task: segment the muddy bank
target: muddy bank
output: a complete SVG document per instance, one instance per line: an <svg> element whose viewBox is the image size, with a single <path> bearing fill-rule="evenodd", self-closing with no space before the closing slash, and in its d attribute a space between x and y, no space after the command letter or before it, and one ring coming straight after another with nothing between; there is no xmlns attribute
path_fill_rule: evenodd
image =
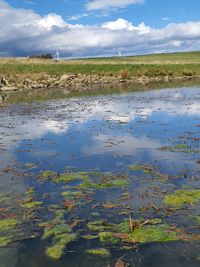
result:
<svg viewBox="0 0 200 267"><path fill-rule="evenodd" d="M150 76L130 77L125 73L118 75L109 74L105 75L99 74L90 75L84 74L72 74L52 75L41 73L30 74L16 74L0 76L0 93L5 92L9 92L29 90L36 89L50 89L55 88L68 90L68 92L85 92L95 90L104 85L111 85L116 86L120 84L130 84L147 85L151 83L159 83L164 82L166 83L174 81L185 81L199 79L200 81L200 75L184 75L176 77L168 75L166 76L148 77Z"/></svg>

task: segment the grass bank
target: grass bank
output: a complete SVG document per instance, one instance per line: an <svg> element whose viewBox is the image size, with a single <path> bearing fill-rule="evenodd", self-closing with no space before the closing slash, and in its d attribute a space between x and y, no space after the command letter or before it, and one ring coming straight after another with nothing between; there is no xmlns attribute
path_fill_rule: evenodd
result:
<svg viewBox="0 0 200 267"><path fill-rule="evenodd" d="M27 92L32 90L45 89L45 91L57 89L64 89L67 95L82 93L86 94L93 92L100 92L105 85L109 92L109 86L118 87L119 84L126 84L131 88L135 85L148 85L152 83L165 83L179 81L200 80L200 52L191 52L187 53L163 54L128 57L102 58L88 59L64 60L59 61L38 59L20 59L0 58L0 95L15 91L18 92ZM56 91L58 95L60 93Z"/></svg>
<svg viewBox="0 0 200 267"><path fill-rule="evenodd" d="M34 73L45 73L50 75L71 74L104 75L119 75L126 70L127 75L131 77L137 77L145 75L149 77L164 76L168 75L171 76L180 76L185 75L187 76L200 75L200 52L188 52L186 53L160 54L140 56L124 57L102 58L89 59L65 60L59 61L32 59L0 59L0 74L2 75Z"/></svg>

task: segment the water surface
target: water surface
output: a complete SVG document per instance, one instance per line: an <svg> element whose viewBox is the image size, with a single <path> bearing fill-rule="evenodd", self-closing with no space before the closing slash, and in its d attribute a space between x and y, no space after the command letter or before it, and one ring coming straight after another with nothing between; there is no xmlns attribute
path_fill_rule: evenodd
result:
<svg viewBox="0 0 200 267"><path fill-rule="evenodd" d="M200 213L198 204L190 203L176 209L166 206L163 202L164 197L180 189L200 189L199 178L200 167L199 163L200 157L200 87L190 88L176 88L130 93L119 95L84 97L38 103L11 105L0 110L0 186L2 194L8 196L14 202L12 212L18 214L15 206L30 187L34 189L34 200L42 202L31 217L21 229L32 234L4 247L0 248L1 266L12 267L71 266L114 266L120 258L131 266L193 266L199 266L200 244L199 240L188 241L182 239L174 242L153 242L142 244L137 244L122 242L115 245L101 242L97 239L87 240L81 237L94 232L86 228L87 223L102 219L117 225L131 216L134 220L159 218L171 226L182 230L185 235L199 236L199 226L196 218ZM56 178L65 173L77 173L84 172L105 175L126 176L127 185L107 188L84 188L81 192L89 196L88 200L84 194L83 199L75 199L74 207L70 210L65 208L62 192L77 190L80 181L74 181L70 184L56 182L49 179L41 179L42 174L47 170L52 172ZM45 255L46 248L52 245L52 239L41 240L44 229L38 225L44 222L53 219L52 206L64 212L64 221L72 226L75 221L79 221L73 230L78 236L76 240L67 245L63 256L58 260L54 260ZM107 257L91 255L86 251L92 248L105 248L109 250L111 256ZM117 205L113 208L101 206L107 203ZM131 170L130 166L140 166L141 170L136 168ZM4 208L0 215L4 219ZM144 172L142 166L148 170Z"/></svg>

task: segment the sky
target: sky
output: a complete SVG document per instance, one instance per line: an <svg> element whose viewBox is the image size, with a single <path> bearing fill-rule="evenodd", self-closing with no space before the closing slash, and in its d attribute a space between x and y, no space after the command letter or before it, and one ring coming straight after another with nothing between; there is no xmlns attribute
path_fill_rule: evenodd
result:
<svg viewBox="0 0 200 267"><path fill-rule="evenodd" d="M68 57L70 58L83 57L115 56L119 54L125 55L134 55L152 53L200 50L200 0L92 0L48 0L44 1L38 0L0 0L0 56L27 56L35 54L41 54L50 53L55 54L58 49L62 57Z"/></svg>

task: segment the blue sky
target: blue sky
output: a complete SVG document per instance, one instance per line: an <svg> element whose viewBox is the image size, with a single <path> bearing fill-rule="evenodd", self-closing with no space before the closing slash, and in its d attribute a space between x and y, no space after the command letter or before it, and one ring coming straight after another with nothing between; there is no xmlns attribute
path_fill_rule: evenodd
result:
<svg viewBox="0 0 200 267"><path fill-rule="evenodd" d="M114 55L120 50L124 55L135 54L181 51L198 50L200 42L200 0L138 0L49 0L45 1L37 0L0 0L0 17L0 55L26 55L30 53L37 53L45 51L52 52L57 48L62 51L63 55L67 57ZM48 41L56 43L49 48ZM36 42L41 36L40 45ZM17 44L12 46L11 42L15 42ZM27 49L21 46L27 44ZM7 30L2 25L7 25ZM78 41L82 40L82 46ZM12 32L14 35L11 39ZM117 47L116 40L119 44Z"/></svg>
<svg viewBox="0 0 200 267"><path fill-rule="evenodd" d="M122 17L137 24L143 21L146 24L152 27L162 27L166 25L170 22L178 23L183 22L198 20L200 19L200 1L198 0L146 0L144 4L132 5L128 5L127 7L123 8L108 10L98 10L88 11L86 7L87 1L81 0L50 0L46 1L36 0L26 0L22 1L18 0L9 0L6 2L16 8L34 9L33 10L41 15L44 15L50 13L56 13L62 16L64 20L68 21L70 17L85 14L87 13L88 16L77 19L77 22L91 25L101 23L108 20L113 19L117 19L118 17Z"/></svg>

